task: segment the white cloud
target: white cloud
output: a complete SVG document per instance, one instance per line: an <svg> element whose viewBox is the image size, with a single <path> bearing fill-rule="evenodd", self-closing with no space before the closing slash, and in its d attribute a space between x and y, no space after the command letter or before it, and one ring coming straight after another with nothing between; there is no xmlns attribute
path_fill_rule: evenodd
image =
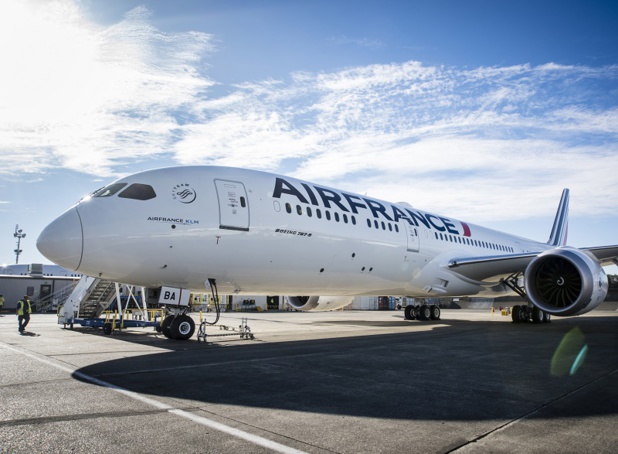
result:
<svg viewBox="0 0 618 454"><path fill-rule="evenodd" d="M41 171L46 168L59 166L106 175L117 161L137 158L166 151L178 125L175 114L191 110L192 102L213 83L199 73L199 61L211 47L211 36L199 33L164 34L153 28L148 20L149 13L143 7L132 10L121 23L105 28L86 21L76 3L66 0L43 2L22 0L8 0L0 5L0 56L5 69L0 74L0 156L11 163L0 172ZM40 156L34 163L32 153Z"/></svg>
<svg viewBox="0 0 618 454"><path fill-rule="evenodd" d="M601 83L615 88L617 68L609 67L604 70L547 65L537 68L526 66L464 70L423 66L418 61L401 64L374 65L325 74L297 73L290 84L276 83L244 85L221 102L203 106L211 119L202 124L185 128L183 139L176 146L183 163L198 162L289 170L285 159L294 159L295 165L291 170L297 176L384 198L406 200L416 204L416 194L423 194L422 204L457 215L471 212L479 220L547 214L554 210L562 188L571 186L575 198L590 198L586 203L574 204L576 213L612 214L617 206L612 194L618 189L618 177L614 176L618 161L616 108L595 85ZM580 93L594 90L598 93L583 100ZM599 178L604 185L593 184Z"/></svg>

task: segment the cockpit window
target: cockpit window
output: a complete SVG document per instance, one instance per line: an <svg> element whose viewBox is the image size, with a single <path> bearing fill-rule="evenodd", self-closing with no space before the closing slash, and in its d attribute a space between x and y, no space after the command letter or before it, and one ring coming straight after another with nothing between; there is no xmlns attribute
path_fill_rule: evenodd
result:
<svg viewBox="0 0 618 454"><path fill-rule="evenodd" d="M131 199L142 200L148 200L156 197L156 194L152 186L144 184L134 183L120 193L118 197Z"/></svg>
<svg viewBox="0 0 618 454"><path fill-rule="evenodd" d="M98 190L93 193L91 197L109 197L115 194L127 185L127 183L115 183L110 185L109 185Z"/></svg>

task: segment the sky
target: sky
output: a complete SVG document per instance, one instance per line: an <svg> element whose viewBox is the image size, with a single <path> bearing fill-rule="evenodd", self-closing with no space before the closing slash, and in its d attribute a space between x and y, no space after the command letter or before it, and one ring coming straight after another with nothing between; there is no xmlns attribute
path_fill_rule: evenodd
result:
<svg viewBox="0 0 618 454"><path fill-rule="evenodd" d="M36 238L45 226L85 195L124 175L153 168L193 164L238 166L280 173L394 202L406 201L414 207L546 242L563 187L571 188L569 244L580 247L618 243L618 1L517 1L475 0L381 1L315 0L304 2L277 0L141 0L2 0L0 10L0 263L15 263L15 225L28 235L21 242L20 263L48 263L36 250Z"/></svg>

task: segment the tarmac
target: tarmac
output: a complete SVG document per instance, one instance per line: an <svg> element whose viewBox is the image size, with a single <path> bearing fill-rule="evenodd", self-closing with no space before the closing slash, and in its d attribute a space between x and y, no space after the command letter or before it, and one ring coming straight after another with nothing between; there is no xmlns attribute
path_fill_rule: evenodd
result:
<svg viewBox="0 0 618 454"><path fill-rule="evenodd" d="M618 448L618 311L597 311L578 317L555 319L549 324L514 324L497 312L466 310L442 310L442 321L404 321L402 311L376 311L223 313L220 322L230 330L207 327L208 342L170 340L148 328L126 330L107 335L91 328L62 329L54 314L33 314L26 336L18 333L16 315L3 314L0 320L0 453L267 453L434 453L548 453L615 453ZM234 333L244 316L256 339L213 335Z"/></svg>

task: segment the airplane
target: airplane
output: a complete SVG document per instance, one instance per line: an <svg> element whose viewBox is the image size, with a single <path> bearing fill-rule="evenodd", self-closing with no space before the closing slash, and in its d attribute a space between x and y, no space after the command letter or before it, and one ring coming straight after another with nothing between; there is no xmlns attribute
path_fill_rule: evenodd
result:
<svg viewBox="0 0 618 454"><path fill-rule="evenodd" d="M583 314L597 307L607 296L608 282L603 266L618 262L618 245L583 248L567 247L569 189L563 191L548 242L541 243L412 207L406 203L393 203L281 175L240 168L209 166L178 166L145 171L121 178L85 197L42 230L37 242L37 249L52 262L86 275L138 286L252 295L286 294L290 305L303 312L341 309L359 295L384 295L423 298L476 296L485 298L519 294L524 303L513 307L512 322L549 322L551 317ZM168 337L182 339L194 333L194 323L186 314L188 308L168 306L163 330ZM404 319L437 320L441 316L438 305L424 304L405 307Z"/></svg>

